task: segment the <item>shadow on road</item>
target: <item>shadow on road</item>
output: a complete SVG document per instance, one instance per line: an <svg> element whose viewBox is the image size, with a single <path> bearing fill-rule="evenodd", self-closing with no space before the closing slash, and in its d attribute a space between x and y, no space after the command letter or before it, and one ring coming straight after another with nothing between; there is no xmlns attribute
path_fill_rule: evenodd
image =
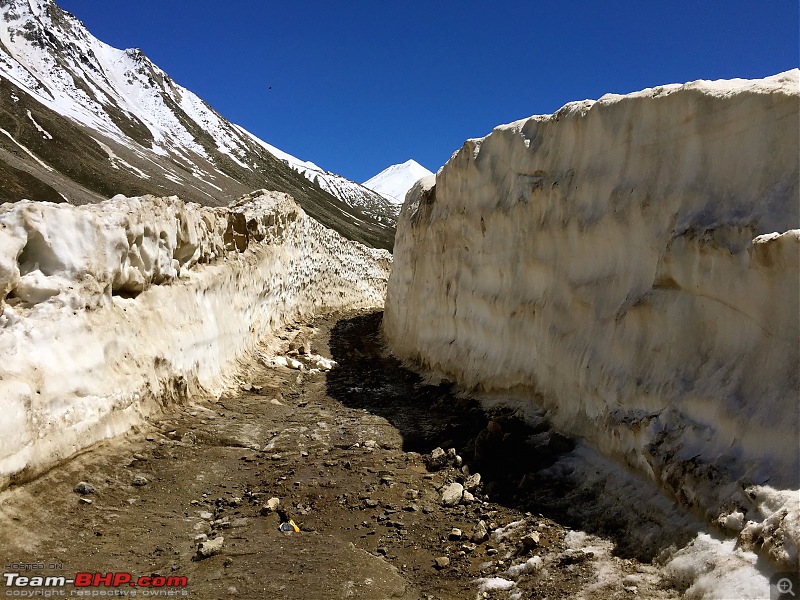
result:
<svg viewBox="0 0 800 600"><path fill-rule="evenodd" d="M485 485L484 489L492 501L513 508L546 516L566 526L612 539L617 556L648 561L673 544L682 547L698 533L690 527L668 527L671 515L652 518L652 511L632 511L626 506L597 503L607 484L597 483L586 485L547 469L574 449L574 443L550 430L544 421L535 425L525 422L510 408L499 408L487 413L476 400L455 395L450 384L425 385L420 376L404 367L386 352L381 333L382 311L338 321L331 332L330 347L332 357L339 365L327 377L327 394L349 407L364 409L389 421L403 436L405 450L425 454L437 447L456 448L471 472L480 472ZM631 532L648 532L641 537ZM683 515L675 508L676 515Z"/></svg>

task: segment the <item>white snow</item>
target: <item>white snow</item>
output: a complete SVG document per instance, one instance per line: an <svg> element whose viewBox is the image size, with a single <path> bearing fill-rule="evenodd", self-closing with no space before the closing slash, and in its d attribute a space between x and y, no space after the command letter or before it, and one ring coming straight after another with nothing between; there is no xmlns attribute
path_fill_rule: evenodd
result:
<svg viewBox="0 0 800 600"><path fill-rule="evenodd" d="M701 532L688 546L679 551L666 565L667 580L679 590L683 592L686 599L723 600L734 598L743 600L750 599L761 599L769 596L769 582L757 567L757 555L737 548L734 540L722 540Z"/></svg>
<svg viewBox="0 0 800 600"><path fill-rule="evenodd" d="M144 179L149 179L150 176L118 156L112 150L108 145L95 138L92 139L106 152L109 158L112 168L119 169L121 165L133 172L138 176Z"/></svg>
<svg viewBox="0 0 800 600"><path fill-rule="evenodd" d="M36 128L42 135L43 139L53 140L52 135L43 128L41 126L33 117L30 110L27 110L27 115L32 122Z"/></svg>
<svg viewBox="0 0 800 600"><path fill-rule="evenodd" d="M0 128L0 132L6 136L21 149L35 161L44 168L48 171L53 171L53 169L38 157L29 149L25 146L16 140L9 132L2 128Z"/></svg>
<svg viewBox="0 0 800 600"><path fill-rule="evenodd" d="M510 590L515 586L515 582L499 577L493 577L489 578L481 578L476 581L479 585L478 589L479 593L499 591L506 591Z"/></svg>
<svg viewBox="0 0 800 600"><path fill-rule="evenodd" d="M230 208L208 208L171 198L116 198L97 205L75 206L25 201L0 207L0 386L0 489L13 478L29 478L96 441L118 435L161 405L193 393L217 395L230 383L239 360L250 354L257 358L256 345L287 323L340 308L382 305L391 257L387 252L375 250L345 239L311 219L285 193L265 192L248 196ZM334 366L320 357L309 357L316 366Z"/></svg>
<svg viewBox="0 0 800 600"><path fill-rule="evenodd" d="M392 165L366 181L362 185L379 193L395 204L402 204L408 191L416 182L425 177L432 175L430 171L412 159L400 164Z"/></svg>
<svg viewBox="0 0 800 600"><path fill-rule="evenodd" d="M437 174L414 185L401 212L383 326L393 353L432 375L453 380L465 389L500 398L539 403L559 430L583 438L602 453L636 469L714 526L737 528L740 513L745 524L738 537L742 551L754 550L777 569L792 566L800 539L798 511L798 411L800 224L798 193L799 70L759 80L701 81L569 104L553 115L537 116L497 128L486 138L468 141Z"/></svg>

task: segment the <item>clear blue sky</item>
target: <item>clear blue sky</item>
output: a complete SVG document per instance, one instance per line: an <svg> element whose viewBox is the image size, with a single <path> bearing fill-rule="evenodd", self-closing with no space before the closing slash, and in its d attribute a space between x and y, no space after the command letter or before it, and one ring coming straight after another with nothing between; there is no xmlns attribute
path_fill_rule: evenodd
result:
<svg viewBox="0 0 800 600"><path fill-rule="evenodd" d="M550 113L569 101L599 97L607 92L625 93L661 84L704 79L763 77L798 66L798 4L796 0L632 0L518 1L382 0L322 1L280 0L55 0L83 21L96 37L118 48L139 47L177 82L198 94L221 114L283 150L361 183L390 164L413 158L435 172L467 138L486 135L494 126L535 114Z"/></svg>

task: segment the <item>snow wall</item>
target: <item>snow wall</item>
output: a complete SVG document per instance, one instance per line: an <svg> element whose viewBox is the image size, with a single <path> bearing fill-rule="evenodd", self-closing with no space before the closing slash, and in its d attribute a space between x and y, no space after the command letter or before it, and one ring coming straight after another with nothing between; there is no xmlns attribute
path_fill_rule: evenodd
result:
<svg viewBox="0 0 800 600"><path fill-rule="evenodd" d="M797 564L800 465L798 384L800 224L798 194L799 71L795 70L762 80L702 81L568 104L553 115L537 116L499 127L483 139L469 140L436 175L420 182L409 193L400 214L383 327L392 351L403 360L476 394L533 402L546 410L555 426L649 476L681 504L724 528L783 568Z"/></svg>
<svg viewBox="0 0 800 600"><path fill-rule="evenodd" d="M228 208L211 208L183 202L176 197L115 198L100 204L79 207L26 201L0 207L0 449L0 487L32 477L95 442L119 434L162 405L198 392L217 395L228 385L239 360L254 352L257 345L283 324L340 308L382 306L392 256L345 239L311 218L286 194L260 191L247 196Z"/></svg>

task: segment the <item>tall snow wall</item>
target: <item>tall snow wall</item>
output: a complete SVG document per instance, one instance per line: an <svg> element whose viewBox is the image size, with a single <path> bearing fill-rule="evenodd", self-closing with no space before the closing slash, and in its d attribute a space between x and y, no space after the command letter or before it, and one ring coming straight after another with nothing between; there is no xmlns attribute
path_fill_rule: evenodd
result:
<svg viewBox="0 0 800 600"><path fill-rule="evenodd" d="M262 191L247 196L229 208L210 208L183 202L175 197L116 198L100 204L77 207L26 201L0 208L0 488L33 476L95 442L123 432L159 406L196 392L217 395L228 385L238 362L281 325L337 309L383 305L391 255L345 239L306 215L289 195Z"/></svg>
<svg viewBox="0 0 800 600"><path fill-rule="evenodd" d="M798 388L800 219L798 215L799 99L797 70L761 80L701 81L568 104L553 115L537 116L499 127L483 139L469 140L437 174L411 189L400 214L383 327L392 352L402 359L473 392L532 402L547 410L554 425L639 470L709 521L726 524L782 565L796 564L798 535Z"/></svg>

